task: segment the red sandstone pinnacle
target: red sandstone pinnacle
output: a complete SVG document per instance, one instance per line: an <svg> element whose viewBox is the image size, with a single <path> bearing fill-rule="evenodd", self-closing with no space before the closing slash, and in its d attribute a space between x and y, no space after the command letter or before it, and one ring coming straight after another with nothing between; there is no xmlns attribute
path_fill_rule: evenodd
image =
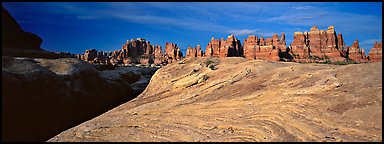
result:
<svg viewBox="0 0 384 144"><path fill-rule="evenodd" d="M345 46L343 38L341 33L339 33L337 37L338 45L338 50L344 50Z"/></svg>
<svg viewBox="0 0 384 144"><path fill-rule="evenodd" d="M251 35L249 36L247 37L249 38L244 39L243 50L244 48L244 54L243 54L246 59L251 60L256 59L256 50L259 49L259 40L257 36Z"/></svg>
<svg viewBox="0 0 384 144"><path fill-rule="evenodd" d="M281 39L280 42L281 40L281 45L285 45L286 47L285 34L283 31L281 35Z"/></svg>
<svg viewBox="0 0 384 144"><path fill-rule="evenodd" d="M349 49L349 52L348 56L351 60L359 62L365 62L366 60L365 54L363 49L360 49L359 45L359 41L356 39L353 44Z"/></svg>
<svg viewBox="0 0 384 144"><path fill-rule="evenodd" d="M282 60L286 60L284 55L292 56L289 58L299 61L317 61L315 59L337 61L345 61L347 56L351 59L355 61L363 62L367 60L364 53L364 49L360 49L358 39L353 43L351 47L345 46L342 34L340 33L336 35L334 26L330 26L325 30L319 30L317 26L313 26L309 32L294 32L294 39L287 50L284 31L281 34L281 38L276 34L268 38L259 37L251 35L245 39L242 47L240 40L236 39L234 35L231 35L226 38L216 39L212 38L206 47L206 53L202 52L200 44L192 48L189 46L186 52L186 57L211 57L222 58L234 56L243 56L247 59L251 60L256 59L261 59L277 61ZM176 44L166 42L164 54L162 53L161 46L154 46L144 39L139 38L135 40L129 40L123 45L121 50L110 53L98 52L94 57L90 50L82 55L77 56L79 59L101 63L137 63L137 62L145 64L151 62L148 58L152 57L156 64L165 62L170 63L182 59L182 53ZM381 61L381 43L376 43L370 52L369 62ZM146 58L141 56L150 56Z"/></svg>
<svg viewBox="0 0 384 144"><path fill-rule="evenodd" d="M201 50L201 46L199 45L197 45L197 57L203 57L204 56L204 52Z"/></svg>
<svg viewBox="0 0 384 144"><path fill-rule="evenodd" d="M280 39L277 34L274 34L272 38L266 38L265 41L263 37L260 37L260 39L256 36L252 35L248 36L249 37L244 40L244 48L243 46L244 52L244 57L249 60L258 59L270 60L274 61L278 61L280 60L279 53L287 51L286 50L285 36L283 32L282 34L282 38Z"/></svg>
<svg viewBox="0 0 384 144"><path fill-rule="evenodd" d="M187 59L189 57L195 57L196 52L195 54L194 51L189 45L186 52L186 55Z"/></svg>
<svg viewBox="0 0 384 144"><path fill-rule="evenodd" d="M192 57L202 57L204 53L203 52L201 49L201 47L202 46L198 45L196 46L193 48L192 49L189 45L186 52L186 56L187 58Z"/></svg>
<svg viewBox="0 0 384 144"><path fill-rule="evenodd" d="M78 55L77 58L88 61L92 63L96 62L100 64L129 64L131 63L150 64L152 63L157 64L165 63L167 60L165 54L163 54L161 46L158 45L154 46L148 41L142 38L138 38L136 39L127 40L125 44L122 46L121 50L116 50L112 52L104 52L100 51L100 52L89 50L86 51L85 54ZM175 47L176 47L172 57L173 60L181 60L182 54L176 44L170 44Z"/></svg>
<svg viewBox="0 0 384 144"><path fill-rule="evenodd" d="M163 58L162 47L160 45L156 45L154 49L154 64L159 64L163 63Z"/></svg>
<svg viewBox="0 0 384 144"><path fill-rule="evenodd" d="M313 26L310 30L310 32L305 32L304 34L301 32L295 32L293 41L291 44L292 50L292 54L295 59L305 59L309 58L324 59L328 59L332 61L334 60L339 61L345 61L343 56L346 55L344 47L344 41L342 35L339 33L337 36L336 34L334 26L330 26L325 30L319 30L317 26Z"/></svg>
<svg viewBox="0 0 384 144"><path fill-rule="evenodd" d="M370 51L369 54L369 62L381 62L382 60L382 41L379 42L381 43L375 42L373 49L372 47Z"/></svg>
<svg viewBox="0 0 384 144"><path fill-rule="evenodd" d="M165 54L167 62L170 63L177 61L182 59L182 52L181 52L179 47L175 44L174 43L170 43L166 42Z"/></svg>
<svg viewBox="0 0 384 144"><path fill-rule="evenodd" d="M213 36L211 40L208 44L206 48L206 56L209 57L223 58L227 57L238 56L242 56L243 52L243 48L241 45L240 40L236 39L234 35L229 35L225 41L224 38L220 39L214 39Z"/></svg>

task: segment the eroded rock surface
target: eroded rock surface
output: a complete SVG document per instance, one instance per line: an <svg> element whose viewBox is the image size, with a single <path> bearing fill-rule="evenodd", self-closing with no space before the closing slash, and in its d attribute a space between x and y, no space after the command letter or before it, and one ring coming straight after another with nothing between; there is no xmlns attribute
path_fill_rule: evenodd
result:
<svg viewBox="0 0 384 144"><path fill-rule="evenodd" d="M382 141L382 62L345 65L306 64L275 62L259 60L249 61L243 58L225 58L219 59L193 58L182 63L172 63L160 69L156 72L146 90L136 98L105 113L91 120L69 129L50 139L49 141L162 141L292 141L330 141L334 142L347 141ZM215 63L215 70L206 66Z"/></svg>
<svg viewBox="0 0 384 144"><path fill-rule="evenodd" d="M44 141L48 139L62 131L79 124L96 116L133 98L143 91L157 68L121 67L100 71L95 68L95 66L83 61L73 58L50 59L17 58L7 57L2 57L2 141Z"/></svg>

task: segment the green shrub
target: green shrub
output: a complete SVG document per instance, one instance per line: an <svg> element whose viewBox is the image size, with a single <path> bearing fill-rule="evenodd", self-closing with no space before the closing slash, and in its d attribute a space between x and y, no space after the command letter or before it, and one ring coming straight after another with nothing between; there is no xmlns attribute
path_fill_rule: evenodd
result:
<svg viewBox="0 0 384 144"><path fill-rule="evenodd" d="M213 61L209 59L207 59L207 60L203 62L206 68L207 67L211 69L211 70L215 70L216 62Z"/></svg>
<svg viewBox="0 0 384 144"><path fill-rule="evenodd" d="M327 62L323 62L322 64L326 64L341 65L356 64L358 64L358 62L354 61L346 61L348 62L342 61L335 61L337 62L325 61Z"/></svg>
<svg viewBox="0 0 384 144"><path fill-rule="evenodd" d="M209 60L204 61L204 64L207 68L210 64L214 63L214 61L207 59Z"/></svg>

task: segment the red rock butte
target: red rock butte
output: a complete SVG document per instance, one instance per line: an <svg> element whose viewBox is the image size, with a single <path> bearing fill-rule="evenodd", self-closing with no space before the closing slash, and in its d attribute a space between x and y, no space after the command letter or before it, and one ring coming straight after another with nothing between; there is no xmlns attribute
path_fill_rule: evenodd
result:
<svg viewBox="0 0 384 144"><path fill-rule="evenodd" d="M202 57L222 58L229 57L243 57L249 60L261 59L265 60L276 61L309 62L346 62L350 61L361 62L380 62L382 59L382 42L376 42L367 57L363 49L359 47L359 41L357 40L350 46L346 46L343 37L341 33L336 33L334 26L330 26L325 30L319 30L317 26L313 26L309 32L295 32L293 42L287 47L284 31L280 37L276 34L271 37L260 37L251 35L244 39L243 45L234 35L229 35L226 40L223 38L219 39L211 38L206 47L205 52L203 52L200 45L193 47L188 46L185 58ZM77 56L79 59L88 61L92 63L107 64L129 64L133 63L148 64L166 64L181 60L183 55L177 44L166 42L164 54L160 45L154 46L144 39L138 38L129 40L123 45L121 50L117 50L112 52L97 52L97 50L88 50L83 54Z"/></svg>
<svg viewBox="0 0 384 144"><path fill-rule="evenodd" d="M286 47L285 36L283 32L281 36L283 38L279 39L278 35L274 34L272 38L266 38L266 40L265 41L263 37L258 38L258 37L253 35L249 36L248 37L248 38L244 40L244 54L245 58L249 60L258 59L263 59L275 61L279 61L280 60L279 53L285 52L287 50Z"/></svg>
<svg viewBox="0 0 384 144"><path fill-rule="evenodd" d="M93 64L138 64L136 63L143 64L165 64L174 62L182 59L182 53L177 45L173 43L166 43L166 48L164 54L161 46L156 44L154 47L151 43L141 38L127 40L125 44L122 46L121 50L116 50L112 52L108 52L98 51L94 49L88 50L85 51L85 54L80 54L76 56L78 59L87 61Z"/></svg>
<svg viewBox="0 0 384 144"><path fill-rule="evenodd" d="M368 60L371 62L381 62L382 60L382 41L379 42L381 43L375 42L373 49L372 47L371 49L368 56Z"/></svg>
<svg viewBox="0 0 384 144"><path fill-rule="evenodd" d="M186 55L187 58L192 57L200 57L204 56L204 52L201 50L201 46L199 45L198 44L196 49L196 47L192 48L190 46L187 48Z"/></svg>
<svg viewBox="0 0 384 144"><path fill-rule="evenodd" d="M205 56L208 57L222 58L227 57L242 56L243 54L243 48L242 48L240 40L236 39L234 35L229 35L225 41L224 38L220 39L214 39L213 36L211 40L208 44L206 48L206 52Z"/></svg>

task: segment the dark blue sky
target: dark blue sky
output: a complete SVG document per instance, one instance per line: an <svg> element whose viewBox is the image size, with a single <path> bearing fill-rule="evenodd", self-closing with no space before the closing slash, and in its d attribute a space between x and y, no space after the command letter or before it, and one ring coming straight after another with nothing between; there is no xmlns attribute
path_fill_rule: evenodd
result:
<svg viewBox="0 0 384 144"><path fill-rule="evenodd" d="M43 39L42 48L49 51L59 51L75 53L84 53L85 50L94 48L98 50L109 51L120 49L127 39L144 38L155 44L159 44L164 48L166 41L178 44L182 50L184 55L188 46L195 46L199 43L204 50L211 37L220 38L233 34L242 41L249 35L269 37L276 33L280 36L281 32L285 32L287 44L291 43L295 31L307 32L315 24L321 29L326 29L330 25L334 25L336 33L342 33L346 44L350 46L357 38L360 42L360 47L364 48L367 55L375 41L382 41L382 2L313 2L309 3L303 2L290 2L286 3L278 2L251 2L245 3L223 2L150 2L70 2L66 3L60 2L2 2L2 4L18 22L24 30L35 33Z"/></svg>

